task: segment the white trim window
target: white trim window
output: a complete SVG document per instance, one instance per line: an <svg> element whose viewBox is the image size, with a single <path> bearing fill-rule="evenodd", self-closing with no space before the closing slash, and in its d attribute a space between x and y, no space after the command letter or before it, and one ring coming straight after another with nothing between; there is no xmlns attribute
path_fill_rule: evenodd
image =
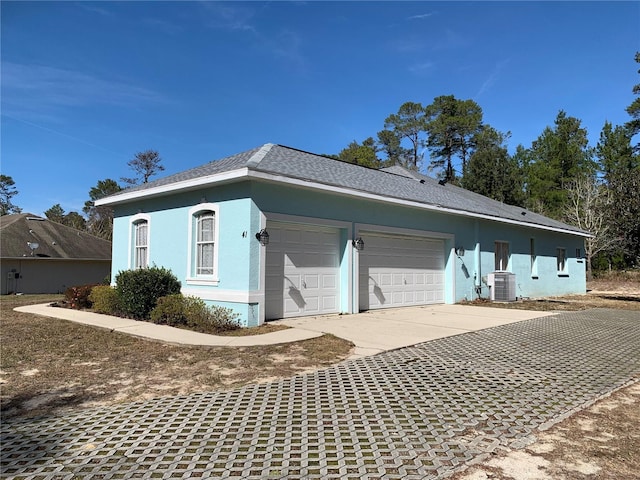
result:
<svg viewBox="0 0 640 480"><path fill-rule="evenodd" d="M508 267L509 257L509 243L502 241L495 241L495 271L507 271Z"/></svg>
<svg viewBox="0 0 640 480"><path fill-rule="evenodd" d="M149 267L150 233L150 216L146 214L137 214L131 218L130 225L130 255L129 268L136 269Z"/></svg>
<svg viewBox="0 0 640 480"><path fill-rule="evenodd" d="M535 238L531 237L530 240L530 249L531 271L531 275L534 279L538 277L537 258L535 240Z"/></svg>
<svg viewBox="0 0 640 480"><path fill-rule="evenodd" d="M193 284L217 284L218 280L218 265L219 213L217 204L199 204L190 210L189 252L188 267L189 274L187 282Z"/></svg>
<svg viewBox="0 0 640 480"><path fill-rule="evenodd" d="M135 239L134 268L144 268L148 267L148 222L144 220L134 223L135 235L134 234Z"/></svg>
<svg viewBox="0 0 640 480"><path fill-rule="evenodd" d="M195 264L196 272L196 276L212 276L214 272L215 223L215 213L211 211L205 211L195 215L196 229L196 259Z"/></svg>
<svg viewBox="0 0 640 480"><path fill-rule="evenodd" d="M567 268L566 249L558 246L556 255L557 257L557 270L558 274L566 274L567 272Z"/></svg>

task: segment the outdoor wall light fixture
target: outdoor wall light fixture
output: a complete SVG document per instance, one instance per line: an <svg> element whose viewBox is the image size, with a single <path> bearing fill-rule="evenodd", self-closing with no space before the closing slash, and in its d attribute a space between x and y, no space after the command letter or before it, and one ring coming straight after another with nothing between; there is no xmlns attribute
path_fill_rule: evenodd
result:
<svg viewBox="0 0 640 480"><path fill-rule="evenodd" d="M261 231L255 234L256 239L259 241L262 246L265 246L269 244L269 233L265 230L267 229L262 229Z"/></svg>
<svg viewBox="0 0 640 480"><path fill-rule="evenodd" d="M352 244L358 252L364 250L364 242L362 238L360 237L358 237L358 238L352 241Z"/></svg>

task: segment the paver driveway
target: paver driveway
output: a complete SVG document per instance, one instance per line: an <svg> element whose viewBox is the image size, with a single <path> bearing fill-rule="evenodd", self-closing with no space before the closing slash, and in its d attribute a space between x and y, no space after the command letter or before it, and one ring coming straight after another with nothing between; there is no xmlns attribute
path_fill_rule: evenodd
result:
<svg viewBox="0 0 640 480"><path fill-rule="evenodd" d="M525 444L536 429L594 401L601 395L629 383L640 375L640 317L637 312L600 309L535 319L441 339L369 357L347 361L325 370L272 383L248 386L238 390L167 398L46 418L5 421L2 426L2 474L8 478L58 479L87 478L228 478L438 478L500 445Z"/></svg>

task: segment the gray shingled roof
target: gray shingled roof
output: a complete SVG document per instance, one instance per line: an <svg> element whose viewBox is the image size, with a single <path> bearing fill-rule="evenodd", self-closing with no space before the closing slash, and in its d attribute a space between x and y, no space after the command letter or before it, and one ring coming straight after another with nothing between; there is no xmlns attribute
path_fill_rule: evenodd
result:
<svg viewBox="0 0 640 480"><path fill-rule="evenodd" d="M71 259L80 260L111 260L111 242L32 214L31 213L0 216L0 257L5 258L17 258L32 257L32 252L27 242L38 243L38 248L33 251L33 258Z"/></svg>
<svg viewBox="0 0 640 480"><path fill-rule="evenodd" d="M449 184L441 185L433 178L397 166L379 170L364 167L279 145L267 144L260 147L205 164L195 168L127 189L106 199L107 203L117 203L119 195L128 194L139 191L141 196L145 196L143 191L244 168L259 172L348 189L360 192L419 203L465 213L492 217L499 221L504 219L525 224L569 231L584 235L588 233L577 228L521 208L508 205Z"/></svg>

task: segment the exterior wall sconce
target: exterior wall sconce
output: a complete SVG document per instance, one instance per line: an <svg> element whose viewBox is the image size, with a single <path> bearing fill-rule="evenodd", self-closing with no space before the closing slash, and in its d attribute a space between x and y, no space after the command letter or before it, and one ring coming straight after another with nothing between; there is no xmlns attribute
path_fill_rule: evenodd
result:
<svg viewBox="0 0 640 480"><path fill-rule="evenodd" d="M358 239L352 240L352 244L358 252L364 250L364 242L362 238L360 237L356 238Z"/></svg>
<svg viewBox="0 0 640 480"><path fill-rule="evenodd" d="M261 231L255 234L256 239L259 241L262 246L265 246L269 244L269 235L265 228L261 230Z"/></svg>

